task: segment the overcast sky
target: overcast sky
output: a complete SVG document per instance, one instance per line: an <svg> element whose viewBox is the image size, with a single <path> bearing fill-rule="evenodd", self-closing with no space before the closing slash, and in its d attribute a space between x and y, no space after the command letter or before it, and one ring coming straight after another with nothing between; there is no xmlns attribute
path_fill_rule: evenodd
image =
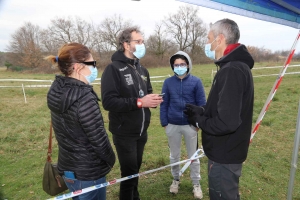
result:
<svg viewBox="0 0 300 200"><path fill-rule="evenodd" d="M152 35L155 24L171 13L175 13L179 7L188 4L173 0L143 0L139 1L123 0L86 0L82 1L70 0L51 0L47 1L41 0L0 0L0 51L5 51L12 34L26 22L30 22L35 25L39 25L42 28L47 28L50 24L50 20L60 17L73 17L78 16L82 19L95 24L99 24L105 17L109 17L115 14L121 14L122 18L132 20L134 24L139 25L146 36ZM241 34L240 43L248 45L270 49L273 51L280 50L290 50L297 35L299 30L290 27L240 16L224 12L214 10L202 7L199 7L199 17L207 24L211 23L223 18L229 18L235 20L239 26ZM300 52L300 45L299 44L296 52Z"/></svg>

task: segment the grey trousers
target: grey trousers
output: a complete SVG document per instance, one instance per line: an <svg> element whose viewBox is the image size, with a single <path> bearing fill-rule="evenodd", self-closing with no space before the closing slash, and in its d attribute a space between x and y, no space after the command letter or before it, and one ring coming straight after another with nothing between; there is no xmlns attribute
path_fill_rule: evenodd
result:
<svg viewBox="0 0 300 200"><path fill-rule="evenodd" d="M208 172L209 192L210 200L240 200L239 189L239 177L241 176L242 164L222 164L214 162L215 161L208 160Z"/></svg>
<svg viewBox="0 0 300 200"><path fill-rule="evenodd" d="M165 130L168 137L168 141L170 152L170 163L172 164L177 162L180 161L181 153L181 144L182 136L184 137L187 153L188 151L188 156L189 158L195 153L198 148L198 134L196 130L196 128L191 125L178 125L168 124L168 125ZM200 178L201 180L200 173L200 163L199 159L197 159L191 163L190 168L190 176L194 185L199 184ZM180 166L176 165L171 167L171 172L175 180L179 180L180 179L179 174L180 170Z"/></svg>

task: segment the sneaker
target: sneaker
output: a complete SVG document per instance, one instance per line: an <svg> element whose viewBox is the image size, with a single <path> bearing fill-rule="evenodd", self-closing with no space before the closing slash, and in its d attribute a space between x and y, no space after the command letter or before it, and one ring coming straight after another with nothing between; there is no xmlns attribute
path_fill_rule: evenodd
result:
<svg viewBox="0 0 300 200"><path fill-rule="evenodd" d="M202 199L203 198L202 189L201 191L201 186L199 185L195 185L193 186L194 190L193 188L194 198L197 199Z"/></svg>
<svg viewBox="0 0 300 200"><path fill-rule="evenodd" d="M177 194L178 193L179 185L179 181L173 180L173 181L170 187L170 193Z"/></svg>

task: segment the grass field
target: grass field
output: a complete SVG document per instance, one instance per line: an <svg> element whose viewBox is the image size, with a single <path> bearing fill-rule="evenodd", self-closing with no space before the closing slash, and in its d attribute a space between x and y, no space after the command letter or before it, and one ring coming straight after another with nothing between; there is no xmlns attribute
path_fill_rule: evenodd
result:
<svg viewBox="0 0 300 200"><path fill-rule="evenodd" d="M42 189L42 173L46 157L50 118L50 113L46 103L46 95L49 88L25 88L27 103L24 103L22 88L0 88L0 199L16 200L23 199L45 199L50 198ZM267 112L259 129L250 146L248 157L243 166L242 176L240 180L240 191L242 199L253 200L278 200L286 199L287 195L292 155L300 94L300 74L285 76ZM140 194L142 200L178 199L183 200L193 199L191 182L189 176L189 170L186 171L181 179L181 188L176 196L171 195L168 190L172 180L170 169L166 169L155 173L145 175L140 178L139 187ZM166 135L159 121L159 108L152 110L151 124L148 130L149 138L145 150L141 171L157 168L169 164L169 154ZM255 102L253 124L255 123L258 116L275 81L276 76L254 78L255 88ZM192 73L202 79L205 87L206 94L208 94L211 84L211 72L217 68L213 65L194 66ZM9 78L40 79L47 80L54 79L54 75L44 74L26 74L10 72L1 69L0 79ZM208 200L207 169L207 158L203 157L201 161L201 183L204 194L204 200ZM170 67L149 68L150 76L156 76L172 74ZM297 170L294 187L293 199L300 199L300 175ZM107 187L107 199L117 199L119 184ZM119 165L118 160L111 173L107 174L107 181L116 178L120 178ZM263 74L279 74L280 68L267 70L253 70L253 75ZM153 82L154 93L161 93L162 83ZM255 67L282 65L282 63L258 63ZM7 85L21 85L21 82L0 82L0 86ZM108 122L107 112L101 107L107 128ZM57 156L57 147L55 142L53 155L54 161ZM300 71L300 67L296 68L289 68L286 72ZM182 148L182 159L187 159L186 150ZM94 85L96 93L100 95L100 85ZM24 84L37 84L33 83L24 82ZM108 132L110 139L112 134Z"/></svg>

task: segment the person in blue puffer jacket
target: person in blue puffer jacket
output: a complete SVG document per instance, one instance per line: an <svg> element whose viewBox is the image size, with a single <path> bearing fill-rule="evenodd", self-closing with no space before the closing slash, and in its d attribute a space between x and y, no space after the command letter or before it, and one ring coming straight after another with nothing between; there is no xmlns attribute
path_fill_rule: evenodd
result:
<svg viewBox="0 0 300 200"><path fill-rule="evenodd" d="M166 134L168 138L168 142L170 151L170 164L180 161L181 141L182 136L184 136L188 156L190 157L195 153L198 148L198 129L188 123L187 117L184 113L186 103L200 106L204 106L206 103L205 92L200 78L191 75L192 67L192 62L188 54L182 51L179 51L170 58L170 63L174 76L167 78L164 82L162 90L163 97L163 101L160 106L160 120L161 124L165 129ZM200 182L200 162L197 158L190 166L190 176L192 180L194 197L200 199L203 197ZM171 172L174 179L170 187L170 192L176 194L178 193L179 185L179 178L180 166L176 165L171 168Z"/></svg>

